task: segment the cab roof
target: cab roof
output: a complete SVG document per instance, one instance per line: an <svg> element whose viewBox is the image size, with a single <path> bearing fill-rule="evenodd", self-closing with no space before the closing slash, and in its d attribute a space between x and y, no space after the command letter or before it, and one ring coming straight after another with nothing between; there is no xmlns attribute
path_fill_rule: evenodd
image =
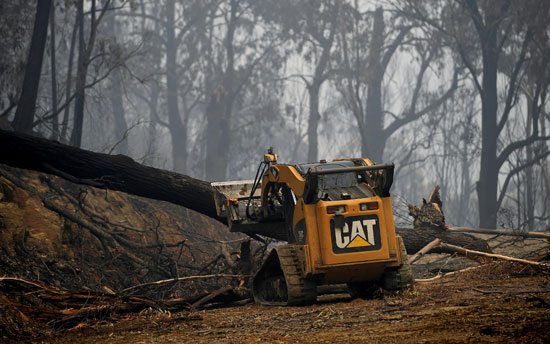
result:
<svg viewBox="0 0 550 344"><path fill-rule="evenodd" d="M295 167L299 173L303 176L307 174L310 169L315 168L319 170L331 169L345 167L352 167L356 166L355 162L350 160L343 160L339 161L336 161L324 163L316 162L318 163L310 163L296 164Z"/></svg>

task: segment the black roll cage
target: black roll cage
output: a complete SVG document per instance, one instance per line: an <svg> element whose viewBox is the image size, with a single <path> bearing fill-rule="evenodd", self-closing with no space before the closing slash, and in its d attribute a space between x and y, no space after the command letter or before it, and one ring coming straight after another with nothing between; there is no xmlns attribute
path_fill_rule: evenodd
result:
<svg viewBox="0 0 550 344"><path fill-rule="evenodd" d="M305 176L306 182L304 193L304 200L306 204L315 203L317 200L315 196L318 184L318 176L322 175L354 172L377 171L383 172L375 177L376 184L372 187L375 189L376 194L382 197L389 197L390 195L389 191L393 182L393 178L395 165L392 163L390 164L383 164L368 166L360 166L346 167L326 169L310 168Z"/></svg>

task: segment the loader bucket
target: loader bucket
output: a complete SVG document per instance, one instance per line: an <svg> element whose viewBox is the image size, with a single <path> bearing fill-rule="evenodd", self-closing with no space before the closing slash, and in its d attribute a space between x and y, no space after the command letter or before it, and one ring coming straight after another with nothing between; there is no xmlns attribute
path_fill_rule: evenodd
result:
<svg viewBox="0 0 550 344"><path fill-rule="evenodd" d="M227 208L228 202L239 202L248 200L253 186L254 180L245 180L243 181L235 181L217 182L211 183L214 193L214 198L218 217L219 216L227 216L226 212ZM252 198L259 198L261 190L257 188Z"/></svg>
<svg viewBox="0 0 550 344"><path fill-rule="evenodd" d="M254 183L251 179L245 181L239 181L217 182L211 183L213 190L216 208L218 216L226 217L231 232L239 232L243 233L263 235L282 240L288 240L286 231L284 225L284 220L277 221L267 220L260 221L262 211L261 206L261 190L259 186L250 199L250 194ZM248 216L247 213L247 205L248 207Z"/></svg>

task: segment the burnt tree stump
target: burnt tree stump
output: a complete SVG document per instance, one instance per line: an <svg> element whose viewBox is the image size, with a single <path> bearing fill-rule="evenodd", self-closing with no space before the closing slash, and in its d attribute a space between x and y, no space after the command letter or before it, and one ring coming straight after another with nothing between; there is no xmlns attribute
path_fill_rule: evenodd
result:
<svg viewBox="0 0 550 344"><path fill-rule="evenodd" d="M440 239L444 242L469 249L484 252L492 252L486 241L471 235L447 231L443 211L443 207L439 192L439 186L436 186L432 192L428 200L423 199L420 209L415 205L409 203L409 213L414 219L414 228L396 228L396 232L402 237L409 254L413 254L417 252L436 238ZM441 253L442 251L436 248L430 251L434 253Z"/></svg>

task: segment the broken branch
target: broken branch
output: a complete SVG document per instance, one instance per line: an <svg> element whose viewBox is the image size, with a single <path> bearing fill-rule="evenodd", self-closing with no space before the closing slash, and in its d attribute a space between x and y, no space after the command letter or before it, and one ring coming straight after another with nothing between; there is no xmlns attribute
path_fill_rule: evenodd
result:
<svg viewBox="0 0 550 344"><path fill-rule="evenodd" d="M497 254L488 253L472 250L467 249L457 246L441 242L438 247L448 252L456 253L463 256L467 257L470 255L494 258L511 261L532 265L543 266L550 267L550 264L542 263L523 259L506 256Z"/></svg>
<svg viewBox="0 0 550 344"><path fill-rule="evenodd" d="M441 239L437 238L431 242L412 256L411 256L409 260L411 265L412 264L430 251L435 247L441 243Z"/></svg>
<svg viewBox="0 0 550 344"><path fill-rule="evenodd" d="M470 267L463 269L455 271L448 272L443 274L439 274L433 277L425 279L415 279L415 282L431 282L439 279L445 277L469 271L478 269L482 267L483 267L483 265L479 265L479 266Z"/></svg>
<svg viewBox="0 0 550 344"><path fill-rule="evenodd" d="M221 288L211 293L192 304L190 308L195 309L199 307L209 301L213 299L217 296L227 292L233 289L233 287L229 285L226 286Z"/></svg>

